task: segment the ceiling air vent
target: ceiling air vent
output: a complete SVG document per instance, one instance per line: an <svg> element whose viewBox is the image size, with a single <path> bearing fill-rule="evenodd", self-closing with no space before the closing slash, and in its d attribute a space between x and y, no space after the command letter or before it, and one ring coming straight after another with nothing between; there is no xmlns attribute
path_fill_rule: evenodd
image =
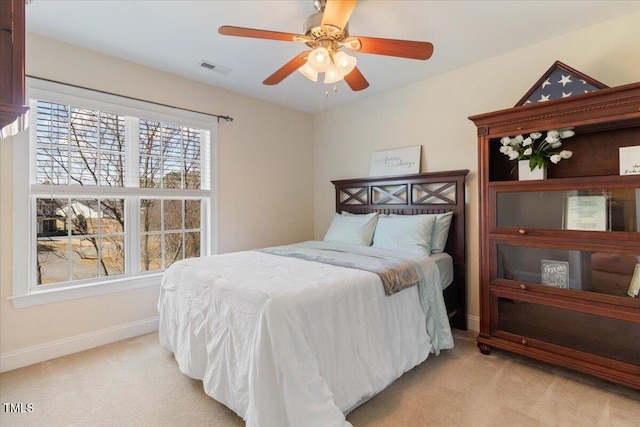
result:
<svg viewBox="0 0 640 427"><path fill-rule="evenodd" d="M224 75L228 75L232 70L228 68L205 60L203 60L199 62L200 67L204 68L208 70L214 71Z"/></svg>

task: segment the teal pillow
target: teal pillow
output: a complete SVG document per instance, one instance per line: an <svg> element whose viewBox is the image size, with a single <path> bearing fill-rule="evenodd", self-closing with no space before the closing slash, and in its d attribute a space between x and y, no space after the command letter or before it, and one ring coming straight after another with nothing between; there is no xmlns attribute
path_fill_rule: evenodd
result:
<svg viewBox="0 0 640 427"><path fill-rule="evenodd" d="M419 217L434 217L434 224L432 232L431 240L430 253L442 253L446 247L451 221L453 216L453 212L448 212L441 214L430 214L412 215ZM405 217L405 215L390 214L391 217Z"/></svg>
<svg viewBox="0 0 640 427"><path fill-rule="evenodd" d="M431 253L441 253L444 251L447 241L452 218L453 216L453 212L448 212L443 214L437 214L436 217L431 244Z"/></svg>
<svg viewBox="0 0 640 427"><path fill-rule="evenodd" d="M396 250L429 256L431 253L431 243L434 225L436 218L432 215L391 215L391 216L378 218L378 220L373 240L373 246L378 248Z"/></svg>
<svg viewBox="0 0 640 427"><path fill-rule="evenodd" d="M338 242L368 246L372 244L373 235L377 224L377 213L358 215L342 215L335 213L332 221L324 237L324 241Z"/></svg>

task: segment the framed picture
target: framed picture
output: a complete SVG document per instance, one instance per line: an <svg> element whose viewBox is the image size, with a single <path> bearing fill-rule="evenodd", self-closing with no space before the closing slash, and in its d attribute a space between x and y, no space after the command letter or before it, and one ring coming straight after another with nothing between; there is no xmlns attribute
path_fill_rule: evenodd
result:
<svg viewBox="0 0 640 427"><path fill-rule="evenodd" d="M541 284L543 285L561 288L569 288L569 263L565 261L545 260L541 260Z"/></svg>
<svg viewBox="0 0 640 427"><path fill-rule="evenodd" d="M408 147L381 151L374 152L371 157L370 172L370 176L374 177L381 176L415 174L420 172L421 146Z"/></svg>
<svg viewBox="0 0 640 427"><path fill-rule="evenodd" d="M627 147L619 147L619 167L620 175L640 175L640 146L631 146Z"/></svg>
<svg viewBox="0 0 640 427"><path fill-rule="evenodd" d="M566 198L564 217L564 228L568 230L607 231L608 227L607 196L603 195L573 195Z"/></svg>

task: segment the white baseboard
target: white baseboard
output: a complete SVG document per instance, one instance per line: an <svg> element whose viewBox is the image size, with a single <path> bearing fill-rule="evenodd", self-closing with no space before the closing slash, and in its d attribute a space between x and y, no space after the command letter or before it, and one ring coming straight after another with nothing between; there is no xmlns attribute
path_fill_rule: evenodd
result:
<svg viewBox="0 0 640 427"><path fill-rule="evenodd" d="M11 352L0 354L0 373L16 369L92 348L157 331L159 326L159 316L84 334L33 346Z"/></svg>
<svg viewBox="0 0 640 427"><path fill-rule="evenodd" d="M474 316L468 315L467 318L467 328L475 332L479 332L480 328L480 320L479 316Z"/></svg>

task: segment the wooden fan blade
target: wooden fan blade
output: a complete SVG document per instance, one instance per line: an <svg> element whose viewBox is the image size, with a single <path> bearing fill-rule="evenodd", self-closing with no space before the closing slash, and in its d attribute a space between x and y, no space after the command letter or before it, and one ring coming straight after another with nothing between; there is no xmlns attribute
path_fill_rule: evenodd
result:
<svg viewBox="0 0 640 427"><path fill-rule="evenodd" d="M359 91L365 89L370 86L368 82L356 66L351 72L344 77L345 81L353 91Z"/></svg>
<svg viewBox="0 0 640 427"><path fill-rule="evenodd" d="M263 84L268 85L275 85L279 83L306 63L307 57L311 51L306 51L299 54L263 81Z"/></svg>
<svg viewBox="0 0 640 427"><path fill-rule="evenodd" d="M429 42L402 40L388 39L368 37L363 37L357 36L361 43L360 49L356 52L382 55L399 57L413 59L425 60L430 58L433 53L433 45Z"/></svg>
<svg viewBox="0 0 640 427"><path fill-rule="evenodd" d="M219 34L224 35L242 37L263 39L283 41L293 41L294 37L301 36L298 34L288 33L265 30L231 26L221 26L218 30Z"/></svg>
<svg viewBox="0 0 640 427"><path fill-rule="evenodd" d="M357 0L327 0L324 11L321 25L330 25L344 30L345 27L356 5Z"/></svg>

